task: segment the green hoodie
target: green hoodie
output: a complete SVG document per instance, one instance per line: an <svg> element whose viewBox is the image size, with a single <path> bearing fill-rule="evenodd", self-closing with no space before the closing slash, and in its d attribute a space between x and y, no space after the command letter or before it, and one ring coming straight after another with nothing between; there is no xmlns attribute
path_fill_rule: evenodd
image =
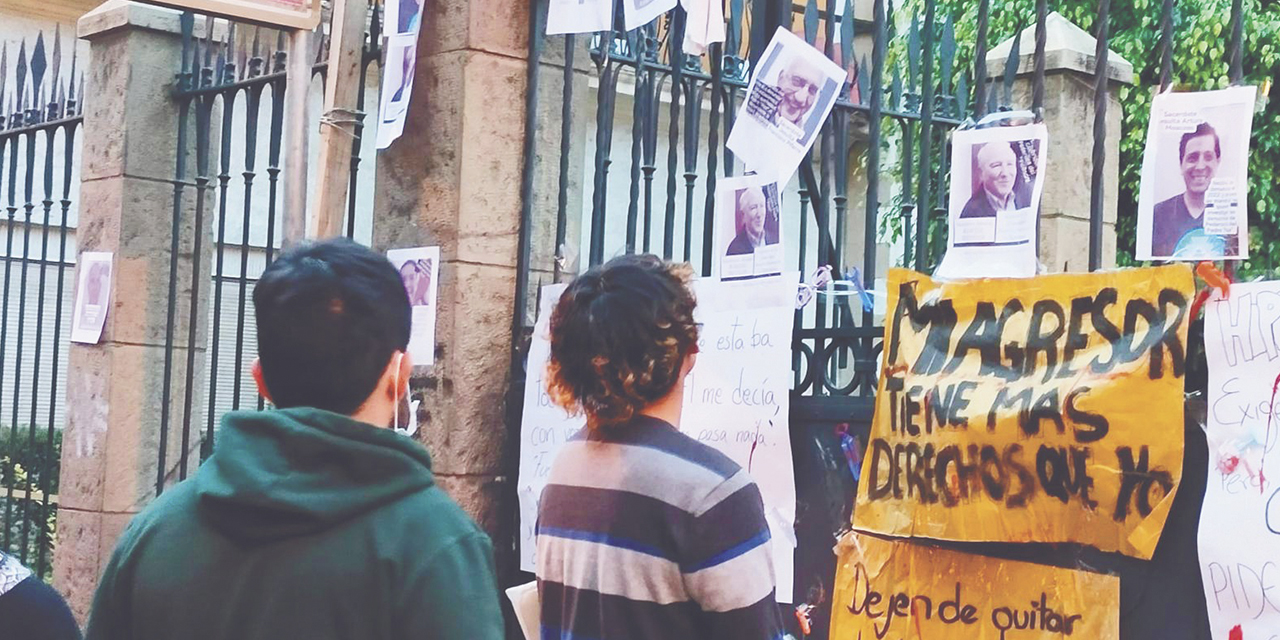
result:
<svg viewBox="0 0 1280 640"><path fill-rule="evenodd" d="M216 451L192 478L173 487L134 518L122 536L99 585L86 636L88 640L341 640L501 640L503 627L489 539L434 482L428 451L409 438L329 412L304 408L228 415L223 422Z"/></svg>

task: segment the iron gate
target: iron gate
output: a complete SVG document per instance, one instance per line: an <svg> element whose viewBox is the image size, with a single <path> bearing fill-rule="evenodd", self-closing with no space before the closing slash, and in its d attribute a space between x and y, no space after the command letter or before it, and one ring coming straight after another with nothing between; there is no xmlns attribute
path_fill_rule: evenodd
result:
<svg viewBox="0 0 1280 640"><path fill-rule="evenodd" d="M955 69L955 25L934 0L915 1L911 15L897 15L888 0L726 0L727 39L699 57L682 53L685 12L678 8L633 31L621 28L622 5L617 6L614 29L601 33L545 37L546 1L536 3L530 27L528 119L522 192L524 207L513 346L511 442L519 443L519 412L524 358L539 288L624 252L650 252L690 262L711 276L711 229L716 179L741 172L724 143L756 61L777 26L786 26L850 72L817 145L799 167L797 181L783 194L783 217L795 223L795 265L805 277L821 264L843 275L857 267L869 287L881 274L880 241L886 225L897 225L903 235L901 263L923 272L931 269L945 245L949 131L996 110L1027 109L1038 115L1044 103L1047 0L1037 0L1025 24L1036 24L1030 104L1015 104L1012 88L1020 62L1017 39L1000 78L987 78L986 59L991 0L980 0L973 69ZM815 637L826 638L834 570L833 542L849 524L856 482L845 463L836 428L845 423L866 442L877 378L883 317L841 298L818 298L795 318L791 427L798 489L795 598L817 604ZM1194 524L1204 483L1193 470L1203 461L1203 435L1189 422L1184 486L1155 560L1146 562L1063 545L957 545L968 551L1070 567L1085 567L1122 575L1122 627L1125 638L1200 637L1204 614L1195 555ZM1109 0L1098 0L1089 259L1091 270L1102 265ZM1174 1L1165 0L1161 24L1162 86L1171 83ZM1239 79L1242 2L1233 2L1232 79Z"/></svg>

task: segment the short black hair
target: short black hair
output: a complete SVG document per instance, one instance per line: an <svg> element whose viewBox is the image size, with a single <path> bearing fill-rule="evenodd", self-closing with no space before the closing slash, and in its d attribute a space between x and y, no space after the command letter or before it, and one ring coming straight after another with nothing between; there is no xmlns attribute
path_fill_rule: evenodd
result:
<svg viewBox="0 0 1280 640"><path fill-rule="evenodd" d="M401 276L389 260L370 249L344 238L304 244L286 251L267 267L253 291L259 354L264 382L272 397L273 404L279 408L313 407L347 415L354 413L374 391L394 352L407 350L411 326L411 307Z"/></svg>
<svg viewBox="0 0 1280 640"><path fill-rule="evenodd" d="M1212 136L1215 143L1215 156L1221 158L1220 140L1214 128L1206 122L1202 122L1191 132L1185 133L1181 136L1179 148L1180 152L1179 161L1185 160L1185 150L1189 141L1197 137Z"/></svg>

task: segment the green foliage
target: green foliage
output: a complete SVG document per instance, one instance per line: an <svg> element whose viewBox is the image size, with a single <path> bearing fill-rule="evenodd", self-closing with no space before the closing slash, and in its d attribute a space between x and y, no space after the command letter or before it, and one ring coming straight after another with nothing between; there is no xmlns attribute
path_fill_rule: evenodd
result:
<svg viewBox="0 0 1280 640"><path fill-rule="evenodd" d="M34 570L39 569L37 562L43 545L45 573L41 577L47 581L51 576L52 555L56 529L57 504L44 505L42 500L25 500L28 491L52 495L57 493L62 435L61 431L54 431L51 443L47 431L37 427L34 433L28 428L10 429L0 425L0 537L8 539L9 545L5 550L22 559Z"/></svg>
<svg viewBox="0 0 1280 640"><path fill-rule="evenodd" d="M1122 137L1119 144L1120 184L1118 211L1118 262L1133 265L1139 179L1152 99L1160 81L1160 0L1113 0L1110 16L1110 49L1134 64L1135 84L1120 87L1116 96L1122 108ZM1240 266L1241 276L1276 275L1280 270L1280 181L1275 178L1275 168L1280 165L1280 105L1266 100L1264 109L1254 117L1250 156L1250 192L1251 260ZM1177 90L1216 90L1228 86L1231 0L1178 0L1175 7L1173 80ZM1244 0L1243 83L1261 85L1280 71L1280 3ZM958 48L954 67L956 76L965 75L971 88L976 46L978 2L971 0L936 0L939 22L948 15L954 20ZM991 0L988 37L989 49L1035 23L1034 0ZM1053 0L1048 7L1093 34L1097 0ZM915 11L923 15L924 0L905 0L894 19L901 33ZM1092 122L1080 122L1080 144L1091 144ZM902 54L904 38L897 39L890 54Z"/></svg>

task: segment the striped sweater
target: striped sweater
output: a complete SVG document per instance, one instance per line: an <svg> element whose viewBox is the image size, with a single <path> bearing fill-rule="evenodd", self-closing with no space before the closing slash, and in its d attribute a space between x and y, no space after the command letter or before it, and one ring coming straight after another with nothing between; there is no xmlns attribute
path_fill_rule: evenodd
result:
<svg viewBox="0 0 1280 640"><path fill-rule="evenodd" d="M771 543L759 490L743 469L719 452L693 440L666 422L639 416L627 424L596 432L583 432L566 444L555 460L541 501L537 534L537 574L542 603L542 640L775 640L782 636L782 617L775 601Z"/></svg>

